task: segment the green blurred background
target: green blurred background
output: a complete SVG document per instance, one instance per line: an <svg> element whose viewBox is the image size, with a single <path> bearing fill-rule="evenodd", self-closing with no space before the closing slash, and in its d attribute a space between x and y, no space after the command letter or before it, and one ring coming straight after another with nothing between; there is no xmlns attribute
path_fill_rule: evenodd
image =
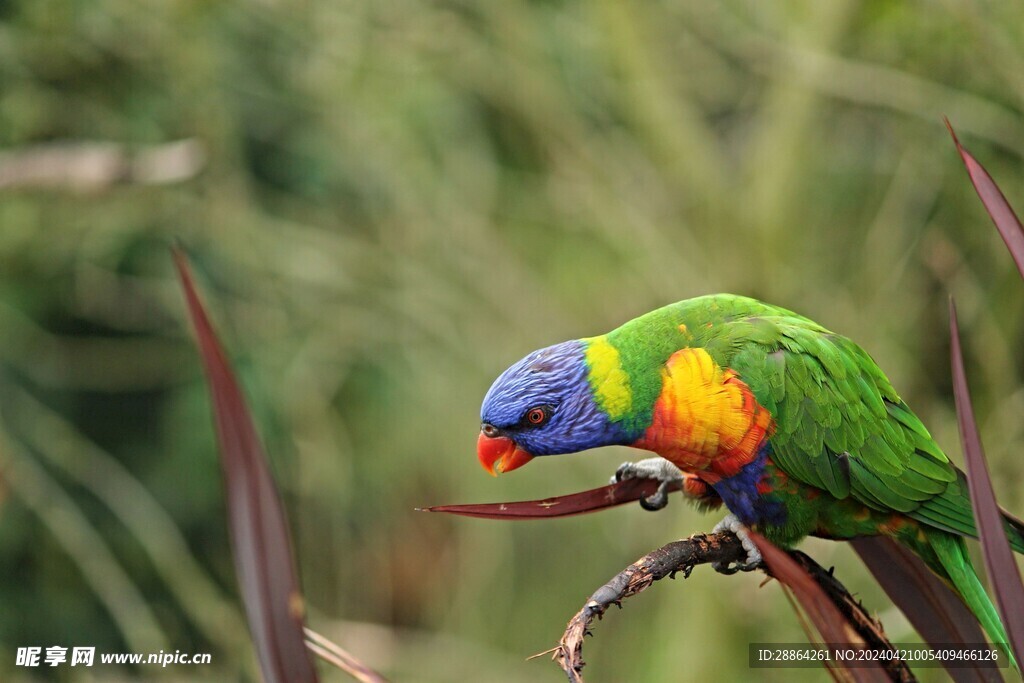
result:
<svg viewBox="0 0 1024 683"><path fill-rule="evenodd" d="M647 550L715 524L677 500L656 516L632 506L569 520L513 524L419 514L416 505L545 497L599 486L631 452L614 449L542 461L497 481L483 474L474 455L480 400L495 375L526 352L564 339L597 334L664 303L720 290L751 295L800 311L868 348L954 459L960 461L948 369L946 294L957 294L977 409L1000 500L1024 513L1023 285L976 197L941 121L945 114L1020 209L1024 207L1024 10L1020 3L846 1L621 3L616 0L467 2L7 0L0 12L0 680L257 680L231 568L209 401L168 254L175 239L189 252L208 304L245 384L288 508L312 625L397 681L558 681L562 675L546 658L524 659L555 644L565 622L595 588ZM802 630L778 587L753 574L726 578L700 567L689 580L659 584L599 624L585 652L591 682L747 678L747 643L802 640ZM14 650L25 645L94 645L101 651L211 651L208 667L17 669ZM894 641L916 639L845 545L810 540L804 546L880 615ZM758 671L767 680L820 680L822 671ZM349 680L324 667L324 680Z"/></svg>

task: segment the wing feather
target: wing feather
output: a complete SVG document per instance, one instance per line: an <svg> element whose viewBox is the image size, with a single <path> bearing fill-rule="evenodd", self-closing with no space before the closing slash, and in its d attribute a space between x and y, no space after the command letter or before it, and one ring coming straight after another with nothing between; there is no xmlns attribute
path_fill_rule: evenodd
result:
<svg viewBox="0 0 1024 683"><path fill-rule="evenodd" d="M807 319L782 315L772 318L758 317L760 334L739 347L730 363L774 416L777 425L772 440L775 463L793 479L821 488L840 499L851 497L875 509L902 512L931 525L962 534L972 534L974 529L969 501L958 491L956 470L931 437L926 428L900 398L870 356L850 340L829 332ZM848 466L840 466L839 453L848 453ZM765 334L765 330L777 330L775 336Z"/></svg>

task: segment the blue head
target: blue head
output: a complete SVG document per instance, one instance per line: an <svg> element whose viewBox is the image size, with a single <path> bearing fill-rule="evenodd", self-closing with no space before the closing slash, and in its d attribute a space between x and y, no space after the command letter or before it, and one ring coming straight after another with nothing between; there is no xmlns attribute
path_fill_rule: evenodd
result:
<svg viewBox="0 0 1024 683"><path fill-rule="evenodd" d="M569 453L605 445L624 442L624 434L618 426L611 422L595 401L589 382L584 342L573 340L535 351L514 364L498 377L485 396L481 410L481 432L478 442L478 456L489 473L506 472L521 466L535 456Z"/></svg>

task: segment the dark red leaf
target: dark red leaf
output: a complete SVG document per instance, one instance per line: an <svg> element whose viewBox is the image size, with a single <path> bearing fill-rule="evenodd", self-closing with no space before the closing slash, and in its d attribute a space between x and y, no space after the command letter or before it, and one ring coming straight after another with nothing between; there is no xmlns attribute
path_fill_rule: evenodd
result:
<svg viewBox="0 0 1024 683"><path fill-rule="evenodd" d="M1024 661L1024 590L1014 557L1005 534L1002 513L996 501L973 411L963 362L955 303L951 297L950 313L951 359L955 400L973 510L985 559L986 567L999 610L1010 641L1009 645L1019 661Z"/></svg>
<svg viewBox="0 0 1024 683"><path fill-rule="evenodd" d="M269 683L301 683L318 681L306 646L303 631L303 601L298 585L290 538L279 496L267 465L266 458L241 392L207 315L197 295L185 256L174 249L174 259L185 294L210 389L219 444L227 505L227 515L236 571L248 620L265 681Z"/></svg>
<svg viewBox="0 0 1024 683"><path fill-rule="evenodd" d="M925 641L934 646L956 644L976 644L985 642L985 637L976 619L956 594L936 577L916 555L889 538L877 536L854 539L851 544L893 602L904 614ZM964 668L962 661L946 669L956 683L991 683L1003 680L997 669L990 667Z"/></svg>
<svg viewBox="0 0 1024 683"><path fill-rule="evenodd" d="M756 532L749 532L771 574L790 590L822 637L825 643L855 647L865 647L857 634L854 625L846 619L822 588L807 571L783 551ZM847 669L855 681L888 681L889 677L880 665L868 667L852 667Z"/></svg>
<svg viewBox="0 0 1024 683"><path fill-rule="evenodd" d="M1024 228L1006 199L995 182L980 163L961 145L950 123L946 119L946 124L969 174L970 179L987 211L992 219L1017 265L1022 277L1024 277Z"/></svg>
<svg viewBox="0 0 1024 683"><path fill-rule="evenodd" d="M418 510L430 512L443 512L466 516L492 519L515 520L562 517L583 514L631 502L651 495L657 490L657 482L647 479L630 479L621 482L573 494L538 500L512 502L432 506ZM669 486L670 491L680 490L680 485Z"/></svg>

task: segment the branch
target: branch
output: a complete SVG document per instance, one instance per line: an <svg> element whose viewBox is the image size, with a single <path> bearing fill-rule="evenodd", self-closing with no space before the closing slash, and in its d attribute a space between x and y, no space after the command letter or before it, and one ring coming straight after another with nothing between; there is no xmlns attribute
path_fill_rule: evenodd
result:
<svg viewBox="0 0 1024 683"><path fill-rule="evenodd" d="M621 601L647 589L654 582L668 576L672 578L680 571L687 577L698 564L740 562L746 558L746 553L737 537L729 531L710 535L699 534L686 539L672 542L640 558L596 591L569 622L559 644L553 651L553 658L565 672L570 683L583 683L582 670L585 664L582 655L584 637L590 633L590 627L595 618L600 619L611 604L621 606ZM870 649L892 649L880 623L874 620L832 574L803 553L789 550L788 555L810 575ZM890 680L905 683L917 680L904 662L897 660L888 663L885 672ZM769 569L763 566L762 571L771 576Z"/></svg>

